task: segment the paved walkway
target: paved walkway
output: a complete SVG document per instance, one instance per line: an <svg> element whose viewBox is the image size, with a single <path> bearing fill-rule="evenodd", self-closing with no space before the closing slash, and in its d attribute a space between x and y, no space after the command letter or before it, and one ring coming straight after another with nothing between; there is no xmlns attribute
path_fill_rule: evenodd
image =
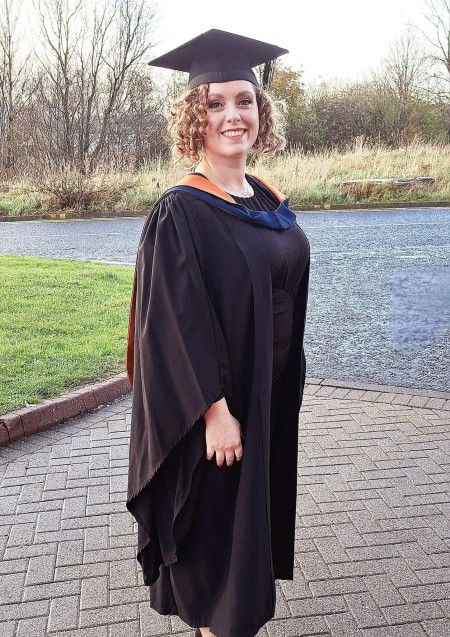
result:
<svg viewBox="0 0 450 637"><path fill-rule="evenodd" d="M299 448L298 516L295 581L278 583L277 616L258 633L262 637L332 636L337 637L449 637L450 629L450 401L440 397L413 396L403 393L358 390L308 384L301 419ZM156 635L193 635L193 631L176 617L160 617L149 608L147 588L143 586L134 556L135 539L132 519L125 508L126 481L130 403L129 396L93 414L74 419L56 428L16 442L1 451L0 472L2 483L0 502L0 636L5 637L91 637L148 637Z"/></svg>

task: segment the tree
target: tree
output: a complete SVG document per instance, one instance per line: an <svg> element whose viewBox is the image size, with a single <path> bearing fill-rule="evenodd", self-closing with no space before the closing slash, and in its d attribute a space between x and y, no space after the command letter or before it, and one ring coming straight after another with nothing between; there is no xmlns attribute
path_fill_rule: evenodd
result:
<svg viewBox="0 0 450 637"><path fill-rule="evenodd" d="M380 90L388 99L393 109L391 127L392 144L399 146L404 140L409 128L415 134L414 128L415 108L421 95L427 78L428 70L425 56L418 40L410 28L392 44L383 64L381 72L373 75L373 80Z"/></svg>
<svg viewBox="0 0 450 637"><path fill-rule="evenodd" d="M140 168L150 160L169 156L170 143L164 111L166 106L169 102L165 96L166 87L156 87L151 76L150 76L137 66L130 74L126 84L126 94L120 108L112 119L105 154L108 162L117 164L116 158L121 158L136 169Z"/></svg>
<svg viewBox="0 0 450 637"><path fill-rule="evenodd" d="M423 0L424 4L424 11L423 16L427 24L425 28L418 28L428 45L430 50L429 59L432 62L433 72L431 77L434 79L434 87L438 94L443 91L448 95L450 91L450 0Z"/></svg>
<svg viewBox="0 0 450 637"><path fill-rule="evenodd" d="M281 102L284 113L285 125L285 132L288 148L298 147L302 145L302 133L304 125L307 120L307 112L304 86L301 80L302 72L296 71L288 66L280 64L275 66L272 80L270 86L270 95L277 101Z"/></svg>
<svg viewBox="0 0 450 637"><path fill-rule="evenodd" d="M20 0L2 0L0 7L0 93L1 99L0 122L0 165L5 177L9 175L15 163L17 150L15 146L18 141L15 136L17 132L16 122L19 115L27 103L29 96L29 89L32 82L32 74L30 70L30 53L20 51L19 43L20 39L19 22L21 7Z"/></svg>
<svg viewBox="0 0 450 637"><path fill-rule="evenodd" d="M47 147L47 155L52 163L61 159L84 170L91 170L104 152L112 122L122 107L127 95L127 79L151 46L150 33L155 18L149 0L99 0L93 4L86 0L35 0L35 6L38 13L43 52L40 57L43 70L41 77L42 131L38 145Z"/></svg>
<svg viewBox="0 0 450 637"><path fill-rule="evenodd" d="M448 140L450 140L450 109L449 105L450 91L450 0L424 0L424 16L426 23L426 28L418 28L427 43L430 52L428 58L431 64L431 70L429 77L428 93L440 106L442 116L446 123Z"/></svg>
<svg viewBox="0 0 450 637"><path fill-rule="evenodd" d="M131 70L151 47L150 34L150 28L154 15L145 0L116 0L111 15L113 30L110 48L104 60L106 68L106 89L103 110L100 116L100 132L91 156L91 163L96 160L103 150L108 130L109 123L114 110L119 104L124 95L125 82Z"/></svg>

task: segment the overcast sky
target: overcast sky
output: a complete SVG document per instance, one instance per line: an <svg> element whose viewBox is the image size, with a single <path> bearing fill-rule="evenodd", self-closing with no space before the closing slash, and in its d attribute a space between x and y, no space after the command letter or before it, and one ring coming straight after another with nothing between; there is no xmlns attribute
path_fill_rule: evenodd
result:
<svg viewBox="0 0 450 637"><path fill-rule="evenodd" d="M153 52L156 56L211 28L218 28L263 40L289 49L290 53L284 60L295 69L303 68L305 81L319 81L333 78L356 79L372 68L376 68L394 40L403 33L408 20L424 25L422 14L424 7L424 0L220 0L208 0L203 3L186 0L159 0L159 24L155 35L158 42Z"/></svg>

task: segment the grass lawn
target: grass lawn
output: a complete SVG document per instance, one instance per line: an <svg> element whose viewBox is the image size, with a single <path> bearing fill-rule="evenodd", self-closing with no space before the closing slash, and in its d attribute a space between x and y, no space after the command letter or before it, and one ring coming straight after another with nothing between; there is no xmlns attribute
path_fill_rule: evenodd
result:
<svg viewBox="0 0 450 637"><path fill-rule="evenodd" d="M128 316L133 274L133 268L77 261L8 256L0 256L1 303L0 308L0 414L59 395L87 381L101 380L124 370Z"/></svg>

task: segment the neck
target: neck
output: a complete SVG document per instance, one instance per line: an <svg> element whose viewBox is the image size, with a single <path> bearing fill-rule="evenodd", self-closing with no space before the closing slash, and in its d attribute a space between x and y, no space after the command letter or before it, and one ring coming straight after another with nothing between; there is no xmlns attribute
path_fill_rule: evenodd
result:
<svg viewBox="0 0 450 637"><path fill-rule="evenodd" d="M225 158L220 158L220 160L212 160L205 156L197 167L198 171L205 172L207 177L217 185L231 194L238 196L249 196L253 194L250 187L245 178L245 169L246 165L244 156L241 161L237 162L235 156L230 162Z"/></svg>

